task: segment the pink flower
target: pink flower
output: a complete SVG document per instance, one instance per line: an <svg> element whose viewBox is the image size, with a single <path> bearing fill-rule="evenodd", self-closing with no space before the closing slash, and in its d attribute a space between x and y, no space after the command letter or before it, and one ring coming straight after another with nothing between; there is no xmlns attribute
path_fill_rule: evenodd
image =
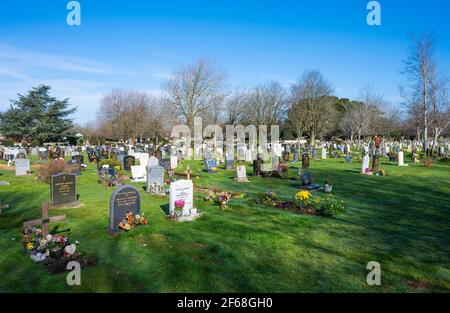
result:
<svg viewBox="0 0 450 313"><path fill-rule="evenodd" d="M181 209L185 206L185 201L183 200L176 200L174 203L175 207Z"/></svg>

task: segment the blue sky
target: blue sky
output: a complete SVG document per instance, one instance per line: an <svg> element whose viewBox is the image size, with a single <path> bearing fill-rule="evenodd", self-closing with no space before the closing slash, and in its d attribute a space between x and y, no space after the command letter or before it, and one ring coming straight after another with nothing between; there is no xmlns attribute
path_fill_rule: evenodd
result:
<svg viewBox="0 0 450 313"><path fill-rule="evenodd" d="M338 96L354 98L360 86L371 82L394 106L400 103L398 88L403 79L400 73L408 49L410 34L433 30L438 38L438 54L441 70L450 75L450 2L445 0L414 1L398 0L380 0L382 11L382 26L369 27L366 22L368 0L265 1L177 0L154 1L80 0L82 26L67 26L66 20L68 0L15 0L0 2L0 112L8 108L10 99L40 83L51 84L55 96L70 98L72 104L79 108L74 121L82 123L95 118L101 95L113 88L129 88L161 95L161 82L179 65L191 63L201 57L215 59L228 74L231 87L252 87L265 81L276 80L287 87L307 69L319 69L332 83Z"/></svg>

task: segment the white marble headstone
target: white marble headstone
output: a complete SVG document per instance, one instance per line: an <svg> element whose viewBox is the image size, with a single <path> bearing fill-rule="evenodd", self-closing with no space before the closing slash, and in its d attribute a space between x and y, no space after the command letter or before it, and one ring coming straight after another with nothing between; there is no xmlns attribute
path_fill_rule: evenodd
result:
<svg viewBox="0 0 450 313"><path fill-rule="evenodd" d="M191 209L193 209L193 182L190 180L178 180L170 183L170 215L174 214L175 210L175 201L180 200L185 200L185 205L183 209L182 216L186 216L191 214Z"/></svg>
<svg viewBox="0 0 450 313"><path fill-rule="evenodd" d="M27 175L27 172L31 171L30 170L30 160L26 159L16 159L15 164L16 176L20 176Z"/></svg>

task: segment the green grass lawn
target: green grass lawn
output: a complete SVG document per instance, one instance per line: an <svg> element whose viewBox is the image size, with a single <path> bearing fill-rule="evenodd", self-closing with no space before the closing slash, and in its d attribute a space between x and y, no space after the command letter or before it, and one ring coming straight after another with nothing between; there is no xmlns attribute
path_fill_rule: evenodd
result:
<svg viewBox="0 0 450 313"><path fill-rule="evenodd" d="M77 181L82 208L51 211L51 215L67 214L67 220L60 225L72 230L72 239L80 241L80 251L96 259L96 264L81 270L81 286L71 287L66 284L66 274L49 275L41 264L35 263L24 253L21 242L22 222L41 217L41 202L49 200L50 186L36 181L36 175L16 178L13 171L0 171L0 181L10 181L10 186L0 187L0 199L11 206L0 218L0 292L411 292L450 291L450 162L435 162L431 169L419 164L401 168L383 158L381 166L387 170L387 177L367 176L359 174L361 163L346 164L343 159L311 161L311 171L315 183L322 184L325 179L332 180L334 197L345 201L347 212L339 217L331 218L296 214L255 204L253 200L258 192L273 190L281 197L292 199L299 186L295 181L270 178L251 178L251 166L246 167L251 182L239 184L233 180L234 172L222 170L218 173L208 174L202 171L202 161L187 162L176 171L183 172L188 163L193 169L194 185L203 187L245 192L245 198L230 201L228 210L222 210L213 203L203 201L203 194L196 194L195 200L197 208L204 211L203 217L193 223L177 223L167 220L163 208L168 202L168 197L152 196L144 192L144 183L135 184L142 192L142 210L149 220L149 225L115 237L108 235L109 201L113 189L98 184L94 165L89 165L87 170ZM366 284L366 265L370 260L381 263L381 286L371 287ZM298 178L298 164L292 166L289 174L290 178ZM422 288L413 287L414 283L422 283Z"/></svg>

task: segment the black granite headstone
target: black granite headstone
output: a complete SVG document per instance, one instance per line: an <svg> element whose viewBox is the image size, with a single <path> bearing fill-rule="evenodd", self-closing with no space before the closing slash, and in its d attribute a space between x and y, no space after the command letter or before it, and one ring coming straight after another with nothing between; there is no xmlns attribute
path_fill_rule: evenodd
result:
<svg viewBox="0 0 450 313"><path fill-rule="evenodd" d="M61 173L56 175L51 176L51 201L52 205L61 205L73 203L77 202L76 175L72 174Z"/></svg>
<svg viewBox="0 0 450 313"><path fill-rule="evenodd" d="M128 185L124 185L116 189L111 196L110 201L110 220L109 231L112 233L119 233L119 223L125 218L127 213L132 213L135 215L141 215L141 203L139 191L135 187Z"/></svg>

